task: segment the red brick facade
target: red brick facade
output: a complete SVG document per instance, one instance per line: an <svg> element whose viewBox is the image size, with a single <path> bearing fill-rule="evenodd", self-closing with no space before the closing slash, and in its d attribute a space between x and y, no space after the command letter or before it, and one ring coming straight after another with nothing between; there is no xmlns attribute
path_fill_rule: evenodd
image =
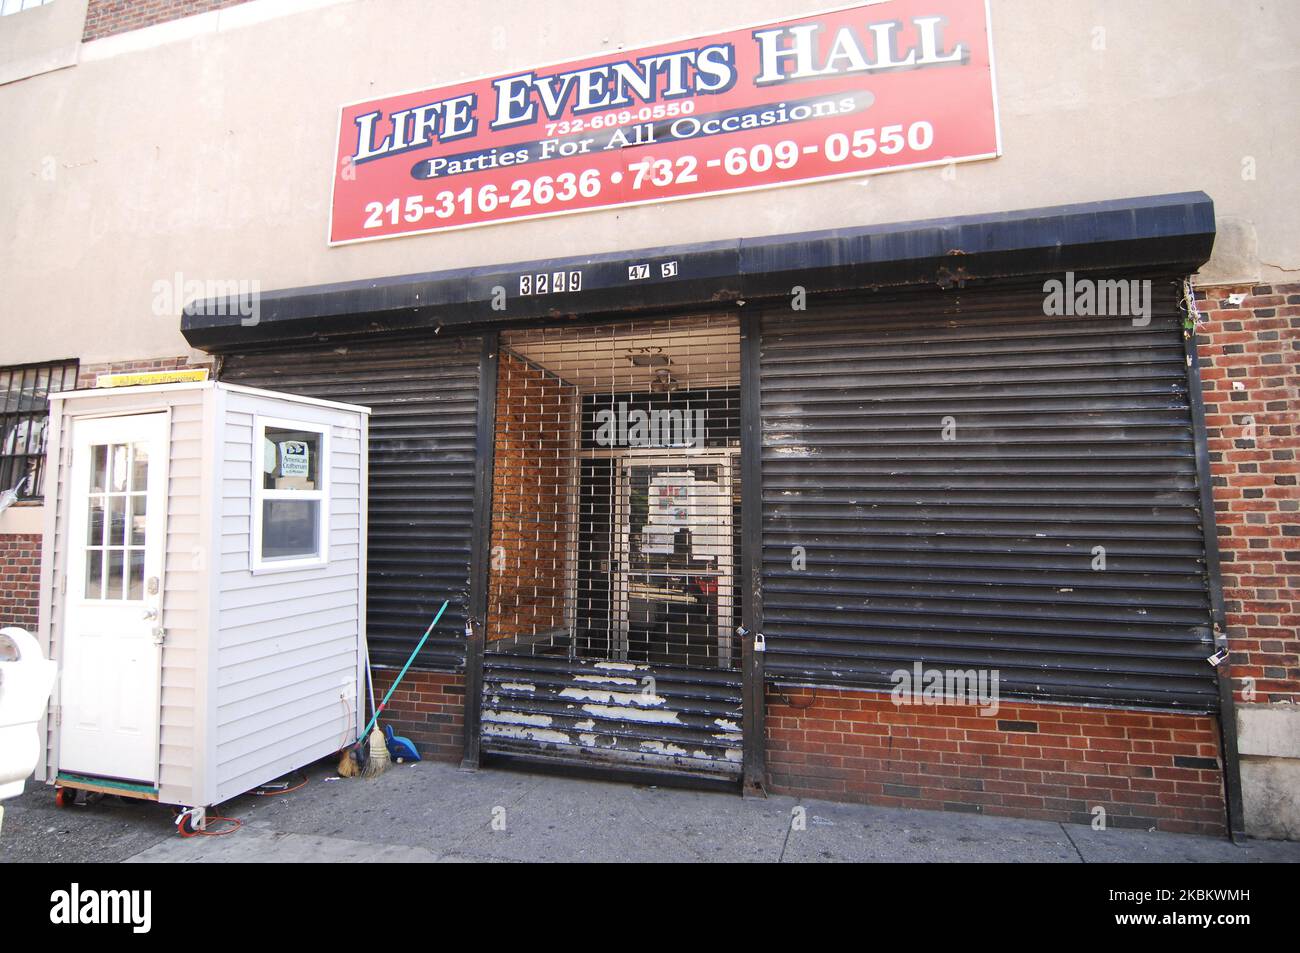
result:
<svg viewBox="0 0 1300 953"><path fill-rule="evenodd" d="M83 33L84 42L242 3L248 0L90 0Z"/></svg>
<svg viewBox="0 0 1300 953"><path fill-rule="evenodd" d="M1106 826L1214 834L1226 831L1216 722L1212 717L1021 703L1004 704L993 717L981 717L976 708L950 706L897 705L887 692L768 688L767 744L770 790L780 793L899 806L1092 824L1096 807L1104 807Z"/></svg>
<svg viewBox="0 0 1300 953"><path fill-rule="evenodd" d="M163 358L96 364L82 364L78 370L77 389L93 388L99 375L107 374L140 373L144 372L207 368L211 369L211 361L200 361L192 364L187 357L169 357Z"/></svg>
<svg viewBox="0 0 1300 953"><path fill-rule="evenodd" d="M35 632L38 620L39 579L41 558L41 536L37 534L0 535L0 627L16 626Z"/></svg>
<svg viewBox="0 0 1300 953"><path fill-rule="evenodd" d="M383 720L392 724L396 733L410 738L416 744L423 758L445 761L460 761L463 749L464 705L464 680L461 674L410 670L389 701ZM376 668L373 674L377 699L381 701L400 669Z"/></svg>
<svg viewBox="0 0 1300 953"><path fill-rule="evenodd" d="M1233 677L1238 699L1260 703L1300 701L1300 465L1300 368L1300 283L1274 286L1218 287L1196 292L1203 321L1196 334L1201 371Z"/></svg>
<svg viewBox="0 0 1300 953"><path fill-rule="evenodd" d="M565 624L568 529L573 520L569 490L575 471L573 442L578 412L577 390L507 353L500 354L496 407L492 498L491 563L486 635L489 641L538 633Z"/></svg>

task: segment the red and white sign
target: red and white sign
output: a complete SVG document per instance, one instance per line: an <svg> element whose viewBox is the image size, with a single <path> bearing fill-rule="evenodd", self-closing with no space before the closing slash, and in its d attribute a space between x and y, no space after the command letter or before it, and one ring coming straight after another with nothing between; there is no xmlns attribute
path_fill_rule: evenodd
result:
<svg viewBox="0 0 1300 953"><path fill-rule="evenodd" d="M1001 154L986 0L886 0L731 32L531 69L345 106L341 113L330 227L331 245L617 206L646 203L994 157Z"/></svg>

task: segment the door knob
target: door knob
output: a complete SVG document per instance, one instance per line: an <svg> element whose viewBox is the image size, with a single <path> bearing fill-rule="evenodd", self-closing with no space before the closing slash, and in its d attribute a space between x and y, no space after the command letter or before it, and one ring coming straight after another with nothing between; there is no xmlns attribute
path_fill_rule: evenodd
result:
<svg viewBox="0 0 1300 953"><path fill-rule="evenodd" d="M158 618L158 610L155 608L146 608L143 613L143 620L154 620Z"/></svg>

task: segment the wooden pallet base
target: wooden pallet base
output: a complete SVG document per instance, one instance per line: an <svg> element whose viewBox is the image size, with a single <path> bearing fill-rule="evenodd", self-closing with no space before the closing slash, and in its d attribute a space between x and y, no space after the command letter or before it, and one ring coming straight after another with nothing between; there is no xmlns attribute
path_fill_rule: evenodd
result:
<svg viewBox="0 0 1300 953"><path fill-rule="evenodd" d="M76 775L59 772L56 776L55 787L63 787L86 791L154 801L158 801L159 793L157 789L148 785L116 780Z"/></svg>

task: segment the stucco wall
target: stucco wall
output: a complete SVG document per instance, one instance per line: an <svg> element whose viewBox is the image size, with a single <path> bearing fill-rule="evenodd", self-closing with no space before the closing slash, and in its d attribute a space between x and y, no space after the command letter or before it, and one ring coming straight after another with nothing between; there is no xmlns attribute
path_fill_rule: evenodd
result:
<svg viewBox="0 0 1300 953"><path fill-rule="evenodd" d="M332 248L326 245L332 155L340 103L815 11L823 6L807 0L756 0L711 6L676 0L647 5L505 0L469 5L413 0L354 0L258 21L255 2L230 8L251 13L184 37L156 26L171 41L148 47L149 31L136 31L127 47L84 46L79 65L0 86L6 145L0 153L0 198L10 226L0 231L0 319L24 329L0 342L0 364L78 356L87 362L184 354L175 302L157 301L156 281L257 280L263 290L564 254L895 221L1197 189L1213 195L1220 219L1220 241L1204 281L1280 280L1300 267L1300 185L1292 173L1298 133L1285 94L1300 79L1300 20L1283 0L1241 6L1229 0L1155 0L1141 4L992 0L992 21L1005 154L999 160L885 175Z"/></svg>
<svg viewBox="0 0 1300 953"><path fill-rule="evenodd" d="M46 72L73 66L78 60L83 24L86 18L87 0L61 0L6 16L0 23L0 84L9 84ZM4 91L0 89L0 103L5 101Z"/></svg>

